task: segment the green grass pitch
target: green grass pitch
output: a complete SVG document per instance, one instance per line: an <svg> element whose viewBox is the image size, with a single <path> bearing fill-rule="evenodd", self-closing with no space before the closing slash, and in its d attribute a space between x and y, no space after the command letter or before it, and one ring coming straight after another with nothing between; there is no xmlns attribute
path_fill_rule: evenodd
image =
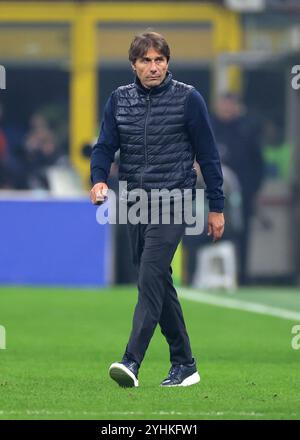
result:
<svg viewBox="0 0 300 440"><path fill-rule="evenodd" d="M147 419L300 419L300 350L293 350L291 344L293 325L300 323L277 317L237 310L181 299L182 306L193 350L201 377L201 383L190 387L162 388L158 386L166 376L170 367L168 346L158 327L148 349L139 373L140 388L128 389L121 388L108 377L108 368L112 362L120 360L131 330L131 322L137 295L135 287L126 286L107 289L75 289L16 287L0 287L0 324L6 328L6 349L0 349L0 419ZM268 289L249 289L237 293L235 297L258 301L267 304L300 312L300 291L294 289L283 291Z"/></svg>

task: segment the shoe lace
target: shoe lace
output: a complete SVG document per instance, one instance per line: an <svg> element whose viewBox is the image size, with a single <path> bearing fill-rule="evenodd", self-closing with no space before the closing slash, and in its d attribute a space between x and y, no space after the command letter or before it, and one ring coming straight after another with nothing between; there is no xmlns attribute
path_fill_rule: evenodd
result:
<svg viewBox="0 0 300 440"><path fill-rule="evenodd" d="M180 365L175 365L171 367L169 371L169 377L171 378L175 376L175 378L180 370Z"/></svg>

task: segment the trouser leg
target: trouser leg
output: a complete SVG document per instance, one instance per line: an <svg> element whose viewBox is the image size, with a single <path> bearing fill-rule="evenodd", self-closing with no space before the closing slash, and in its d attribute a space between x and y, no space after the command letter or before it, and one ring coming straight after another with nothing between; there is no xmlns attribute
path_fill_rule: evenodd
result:
<svg viewBox="0 0 300 440"><path fill-rule="evenodd" d="M189 337L186 329L182 309L178 299L177 293L172 281L172 270L170 266L166 282L166 293L159 322L162 334L164 335L169 345L170 353L170 362L173 364L184 364L192 362L192 354Z"/></svg>
<svg viewBox="0 0 300 440"><path fill-rule="evenodd" d="M138 281L138 301L136 305L133 318L132 329L126 349L126 354L132 359L141 364L156 327L160 319L167 291L166 286L169 285L169 269L175 252L184 232L184 225L170 224L163 224L155 225L149 224L144 226L144 234L138 233L136 228L144 225L129 225L129 230L130 234L133 238L143 235L143 248L139 262Z"/></svg>

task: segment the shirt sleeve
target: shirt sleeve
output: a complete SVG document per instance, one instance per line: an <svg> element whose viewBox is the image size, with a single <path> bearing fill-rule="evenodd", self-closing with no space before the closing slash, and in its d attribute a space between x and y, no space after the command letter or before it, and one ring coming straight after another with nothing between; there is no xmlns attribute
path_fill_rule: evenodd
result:
<svg viewBox="0 0 300 440"><path fill-rule="evenodd" d="M224 208L224 196L222 187L223 183L223 175L221 167L220 159L215 139L211 125L206 105L202 96L195 88L188 95L185 107L185 113L186 125L191 144L194 150L196 159L200 167L206 187L206 195L209 202L209 210L215 212L223 212Z"/></svg>
<svg viewBox="0 0 300 440"><path fill-rule="evenodd" d="M119 148L119 135L114 113L115 104L114 97L114 92L113 92L106 103L99 136L97 142L93 147L91 157L91 163L90 167L91 171L91 181L93 185L100 182L105 182L106 184L109 174L111 165L114 160L115 154Z"/></svg>

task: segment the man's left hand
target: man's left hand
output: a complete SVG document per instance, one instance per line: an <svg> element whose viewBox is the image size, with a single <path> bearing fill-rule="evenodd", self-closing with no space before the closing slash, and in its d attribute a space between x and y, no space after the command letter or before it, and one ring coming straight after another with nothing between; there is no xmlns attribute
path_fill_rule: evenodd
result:
<svg viewBox="0 0 300 440"><path fill-rule="evenodd" d="M213 239L214 242L221 238L223 234L225 222L223 213L213 212L209 212L208 217L208 235L212 235Z"/></svg>

